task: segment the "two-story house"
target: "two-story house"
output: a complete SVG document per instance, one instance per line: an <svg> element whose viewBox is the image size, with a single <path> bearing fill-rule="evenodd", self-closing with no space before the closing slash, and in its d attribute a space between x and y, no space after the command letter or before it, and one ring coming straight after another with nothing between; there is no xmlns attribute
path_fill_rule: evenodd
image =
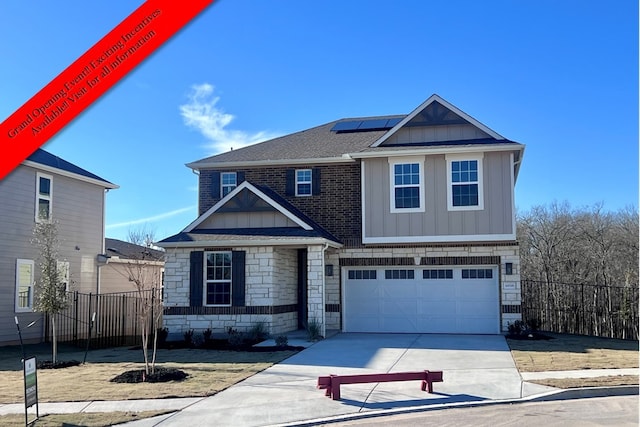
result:
<svg viewBox="0 0 640 427"><path fill-rule="evenodd" d="M83 292L99 293L99 254L104 254L105 205L106 191L119 187L99 177L42 149L39 149L0 182L0 288L4 296L0 301L0 344L10 344L18 341L14 318L20 319L24 341L39 342L44 336L44 323L42 314L33 312L35 294L34 285L39 279L39 251L32 243L34 228L37 222L54 221L58 224L59 258L58 265L67 282L72 284L73 289ZM30 322L35 322L31 327L25 328Z"/></svg>
<svg viewBox="0 0 640 427"><path fill-rule="evenodd" d="M263 321L274 335L301 328L313 322L322 328L350 332L501 333L509 323L521 318L518 244L516 240L514 189L525 145L510 141L435 94L407 115L342 119L237 150L230 151L188 164L199 176L199 217L181 232L158 243L167 249L164 324L173 332L211 328L218 333L230 326L241 330Z"/></svg>

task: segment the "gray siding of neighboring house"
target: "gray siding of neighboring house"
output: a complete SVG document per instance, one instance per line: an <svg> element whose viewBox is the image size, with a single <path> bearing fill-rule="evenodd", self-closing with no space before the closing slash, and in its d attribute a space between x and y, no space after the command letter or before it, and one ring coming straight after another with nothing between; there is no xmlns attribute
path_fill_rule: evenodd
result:
<svg viewBox="0 0 640 427"><path fill-rule="evenodd" d="M58 230L60 246L59 250L60 260L69 261L70 277L75 289L84 292L95 292L97 288L97 274L96 255L102 251L103 237L104 187L48 172L42 172L52 177L52 218L59 223ZM39 281L37 249L31 244L35 222L35 205L36 169L21 165L0 182L0 283L0 289L5 297L0 300L0 343L14 342L18 339L14 321L15 303L16 258L34 260L35 281ZM38 340L43 336L42 321L30 328L23 330L23 338L27 340ZM23 328L28 323L41 317L38 313L17 313Z"/></svg>
<svg viewBox="0 0 640 427"><path fill-rule="evenodd" d="M464 140L489 138L490 136L476 127L470 124L461 124L459 125L418 126L414 127L404 127L400 129L386 140L382 145L419 143Z"/></svg>
<svg viewBox="0 0 640 427"><path fill-rule="evenodd" d="M300 227L281 213L276 211L270 212L241 212L227 213L217 212L198 225L197 229L222 229L245 228L291 227Z"/></svg>
<svg viewBox="0 0 640 427"><path fill-rule="evenodd" d="M425 156L424 168L426 212L410 213L390 213L390 197L389 166L387 158L368 159L364 161L365 204L363 212L366 238L377 237L390 238L398 236L429 236L428 241L438 241L438 236L444 241L447 236L502 235L513 233L512 166L510 152L492 152L484 154L483 162L484 178L484 210L448 211L447 202L447 176L445 155Z"/></svg>

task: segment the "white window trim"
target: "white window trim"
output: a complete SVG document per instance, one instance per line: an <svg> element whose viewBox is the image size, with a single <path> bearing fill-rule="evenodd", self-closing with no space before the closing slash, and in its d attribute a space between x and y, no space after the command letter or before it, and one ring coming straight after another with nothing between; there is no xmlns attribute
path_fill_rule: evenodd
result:
<svg viewBox="0 0 640 427"><path fill-rule="evenodd" d="M33 312L34 287L34 276L35 272L34 268L34 261L25 259L17 259L16 262L15 292L15 313L24 312ZM30 266L31 275L30 280L30 290L28 307L20 307L19 302L20 274L20 268L22 265L26 265Z"/></svg>
<svg viewBox="0 0 640 427"><path fill-rule="evenodd" d="M203 268L203 296L202 300L203 306L208 307L228 307L232 306L233 298L233 257L231 251L204 251ZM229 280L207 280L207 254L229 254L231 261L231 275ZM230 291L229 294L229 304L207 304L207 285L210 283L225 283L229 282Z"/></svg>
<svg viewBox="0 0 640 427"><path fill-rule="evenodd" d="M425 174L424 167L425 159L423 155L419 157L397 157L388 159L389 167L390 209L390 213L404 213L425 212L425 185L424 180ZM419 198L420 206L417 208L396 208L395 203L395 165L400 164L407 164L410 163L417 163L419 166Z"/></svg>
<svg viewBox="0 0 640 427"><path fill-rule="evenodd" d="M446 155L447 175L447 206L449 211L463 211L484 210L484 185L483 162L484 153L474 153L472 154L452 154ZM453 193L452 189L454 184L452 181L452 162L457 161L466 161L464 160L477 161L478 169L478 179L477 183L478 187L478 205L472 206L453 206ZM469 182L472 184L475 182Z"/></svg>
<svg viewBox="0 0 640 427"><path fill-rule="evenodd" d="M312 169L295 169L295 196L298 197L308 197L313 195L313 173ZM299 184L309 184L310 188L310 192L307 194L299 194ZM298 178L298 172L303 172L308 170L309 174L309 181L299 181Z"/></svg>
<svg viewBox="0 0 640 427"><path fill-rule="evenodd" d="M35 221L38 223L51 221L52 217L52 212L53 208L52 204L53 192L53 177L50 175L37 172L36 175L35 198ZM43 219L39 217L39 199L48 200L49 202L49 219L47 220ZM44 178L48 179L50 183L48 196L44 196L40 194L40 178Z"/></svg>
<svg viewBox="0 0 640 427"><path fill-rule="evenodd" d="M228 190L230 191L226 194L228 194L232 191L238 186L237 179L237 173L235 172L221 172L220 175L220 196L221 198L225 196L226 196L224 192L225 187L233 187ZM235 184L233 184L233 186L229 184L224 184L224 180L223 176L225 175L234 175L235 179Z"/></svg>

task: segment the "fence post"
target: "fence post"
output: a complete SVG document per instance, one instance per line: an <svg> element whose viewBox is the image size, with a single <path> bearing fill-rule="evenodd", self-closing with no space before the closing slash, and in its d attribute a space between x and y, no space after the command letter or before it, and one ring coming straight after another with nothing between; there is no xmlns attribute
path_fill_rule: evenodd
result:
<svg viewBox="0 0 640 427"><path fill-rule="evenodd" d="M92 303L93 299L92 297L92 293L89 293L89 299L88 297L89 302L88 307L89 308L88 312L89 320L88 325L90 325L90 318L92 310ZM88 329L87 334L87 339L90 340L90 333ZM76 321L77 323L77 320Z"/></svg>
<svg viewBox="0 0 640 427"><path fill-rule="evenodd" d="M77 290L73 292L74 312L74 326L73 333L74 345L77 346L78 344L78 320L79 322L78 315L78 292Z"/></svg>

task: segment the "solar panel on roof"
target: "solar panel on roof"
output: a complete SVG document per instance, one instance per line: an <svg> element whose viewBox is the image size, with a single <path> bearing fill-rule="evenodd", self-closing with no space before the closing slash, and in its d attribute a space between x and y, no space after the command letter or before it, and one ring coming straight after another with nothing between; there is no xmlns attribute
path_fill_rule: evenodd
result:
<svg viewBox="0 0 640 427"><path fill-rule="evenodd" d="M336 123L332 128L331 131L337 131L335 132L344 131L353 131L357 129L360 125L362 121L363 120L358 120L356 121L344 121Z"/></svg>
<svg viewBox="0 0 640 427"><path fill-rule="evenodd" d="M369 120L363 120L358 129L359 130L385 129L388 120L386 119L371 119Z"/></svg>
<svg viewBox="0 0 640 427"><path fill-rule="evenodd" d="M393 119L388 119L387 122L386 127L388 128L392 128L396 125L401 121L402 121L402 118L391 118Z"/></svg>
<svg viewBox="0 0 640 427"><path fill-rule="evenodd" d="M338 132L354 132L378 130L383 130L390 129L399 123L403 118L381 119L375 119L350 120L346 120L338 122L331 128L331 131Z"/></svg>

